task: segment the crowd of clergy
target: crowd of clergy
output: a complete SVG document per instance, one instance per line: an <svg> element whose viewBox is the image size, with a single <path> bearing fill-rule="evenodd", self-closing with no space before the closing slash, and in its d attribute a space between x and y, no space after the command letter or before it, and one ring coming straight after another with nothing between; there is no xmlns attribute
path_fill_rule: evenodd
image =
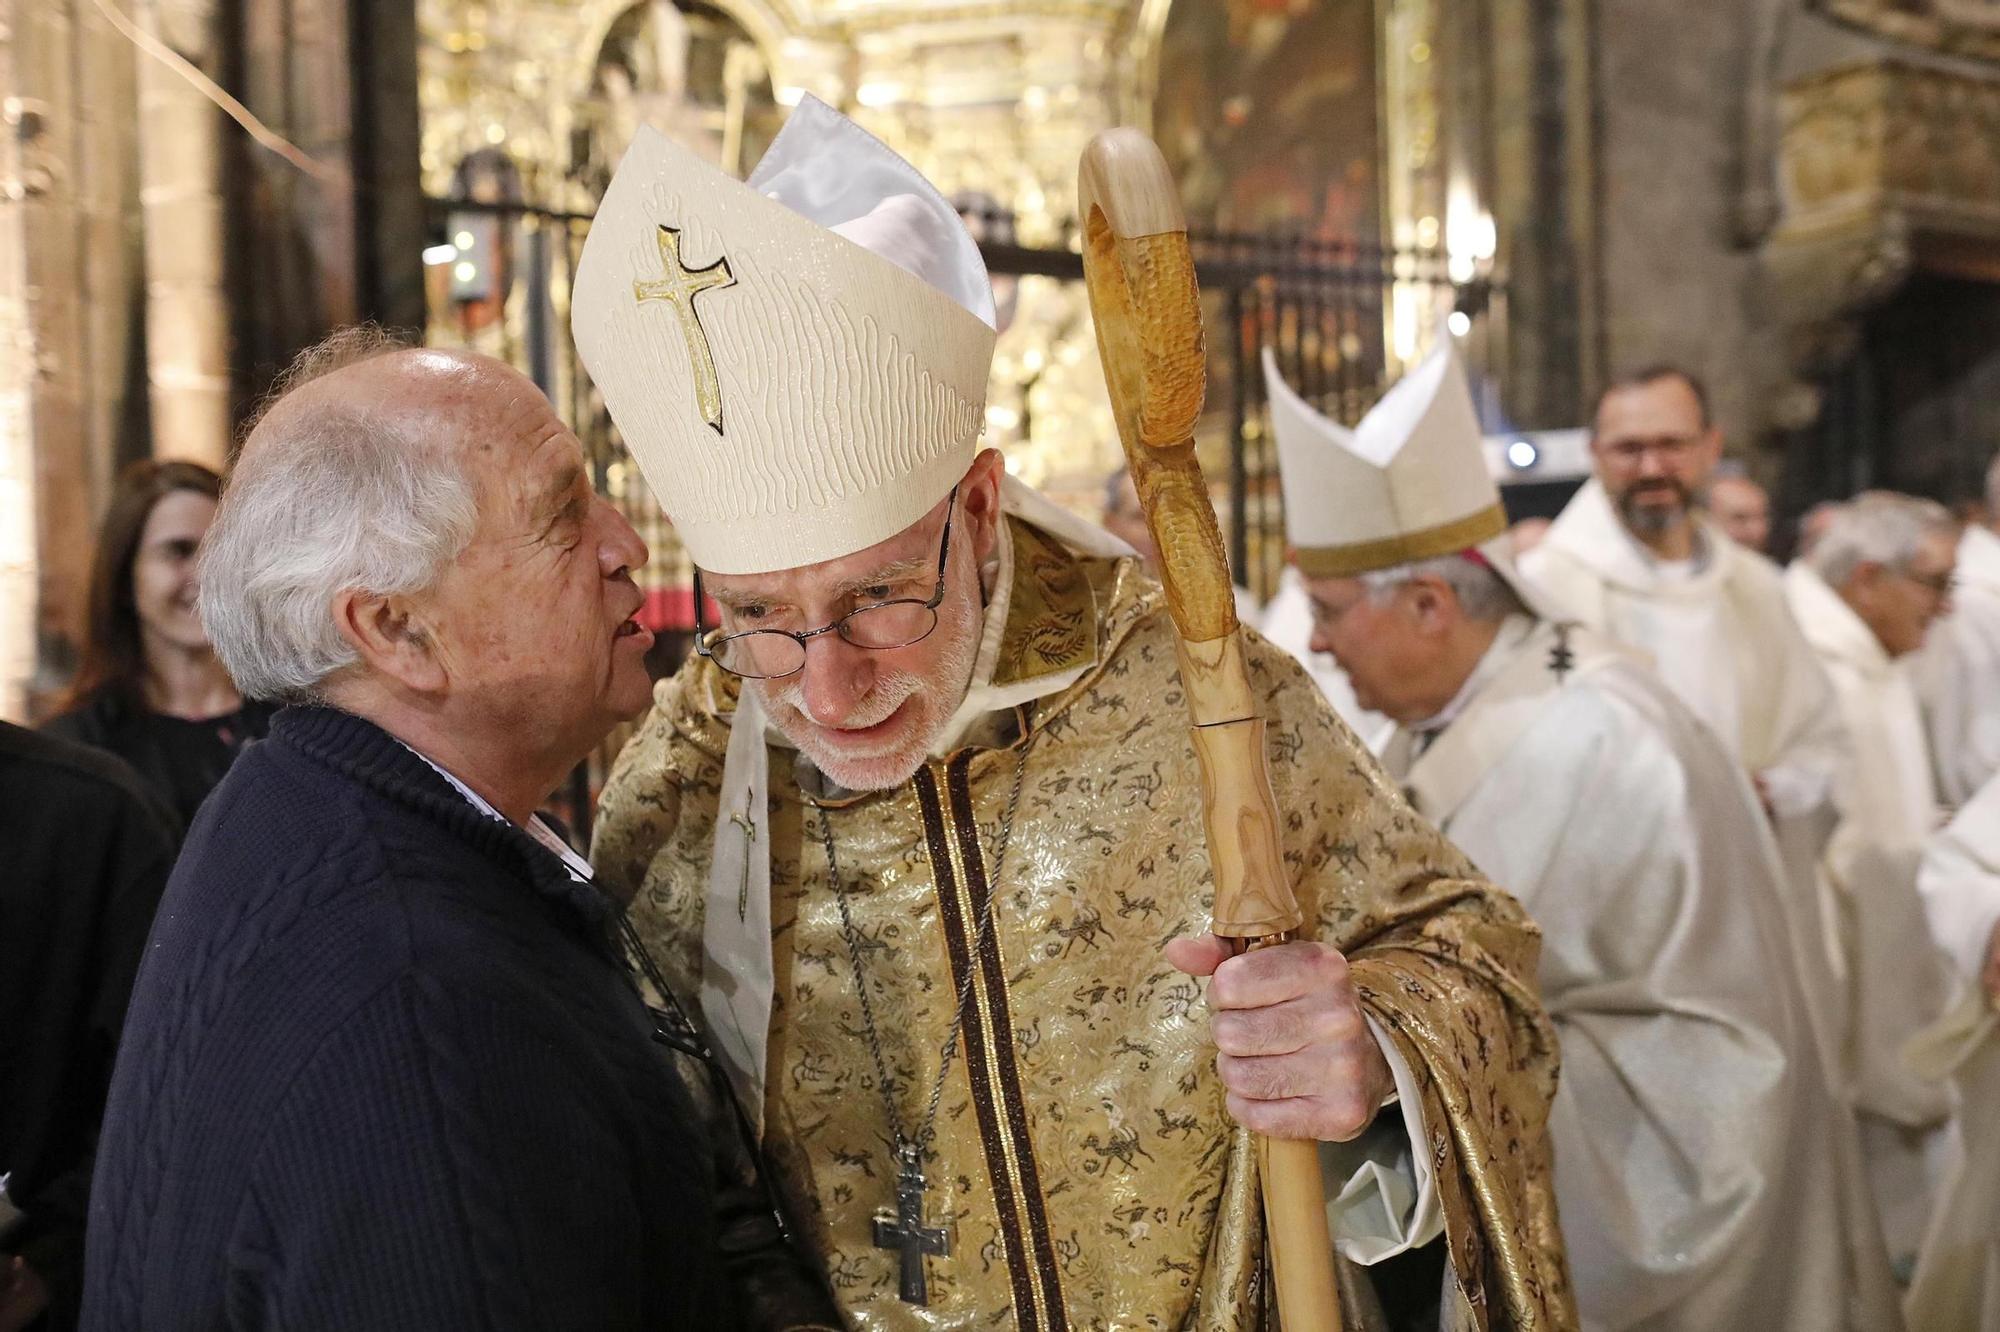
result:
<svg viewBox="0 0 2000 1332"><path fill-rule="evenodd" d="M1877 490L1812 510L1788 568L1763 556L1772 529L1766 492L1728 461L1700 379L1666 364L1629 375L1601 394L1591 425L1592 476L1554 519L1501 532L1500 497L1484 470L1471 400L1448 347L1406 378L1352 431L1317 413L1265 363L1295 563L1260 620L1267 635L1297 655L1424 815L1526 906L1542 928L1541 994L1561 1035L1564 1067L1551 1124L1561 1213L1586 1326L1724 1328L1782 1287L1780 1326L1984 1329L2000 1328L2000 1039L2000 457L1989 469L1983 513L1966 522L1931 500Z"/></svg>
<svg viewBox="0 0 2000 1332"><path fill-rule="evenodd" d="M188 736L151 685L68 732L122 761L0 726L8 808L68 800L31 875L0 883L0 906L41 924L0 977L0 1038L34 1005L33 1049L1 1042L0 1185L21 1209L0 1275L0 1327L134 1327L1271 1328L1257 1135L1316 1143L1349 1328L2000 1332L2000 458L1978 522L1912 496L1872 491L1814 511L1789 569L1768 560L1769 502L1725 452L1700 379L1669 365L1619 378L1593 404L1590 476L1551 523L1510 526L1461 361L1448 337L1350 428L1263 363L1291 558L1238 667L1281 821L1265 838L1294 876L1308 936L1238 953L1216 936L1205 783L1181 710L1192 638L1177 637L1134 486L1113 481L1102 526L1025 487L979 439L999 315L983 262L950 203L881 142L808 97L746 184L643 130L600 207L576 279L571 329L597 390L696 565L697 652L668 680L646 672L638 534L592 487L582 446L530 382L499 362L349 331L305 356L248 432L234 474L153 474L117 525L104 604L135 606L133 661L180 644L208 729ZM140 832L150 897L118 923L75 886L85 855L139 843L78 820L84 789ZM539 810L575 765L632 722L584 857ZM182 770L204 764L178 815L139 779ZM20 1095L32 1068L62 1095Z"/></svg>

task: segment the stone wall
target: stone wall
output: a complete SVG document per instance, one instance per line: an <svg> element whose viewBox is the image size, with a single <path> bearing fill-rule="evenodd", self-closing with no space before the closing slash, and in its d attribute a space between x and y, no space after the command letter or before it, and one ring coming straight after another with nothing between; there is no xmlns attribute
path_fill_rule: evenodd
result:
<svg viewBox="0 0 2000 1332"><path fill-rule="evenodd" d="M1513 338L1531 351L1515 391L1551 417L1571 390L1579 423L1602 381L1649 363L1675 361L1705 377L1730 446L1769 482L1789 460L1792 507L1863 484L1964 473L1963 459L1901 460L1939 430L1938 392L1967 402L1968 384L1985 382L1985 355L1959 356L1974 368L1947 385L1908 387L1904 366L1860 367L1882 384L1854 386L1858 362L1907 337L1911 282L1941 277L1972 284L2000 282L2000 29L1975 15L1995 8L1945 0L1750 0L1738 5L1689 5L1680 0L1570 0L1569 11L1587 15L1587 69L1572 61L1564 72L1590 89L1585 105L1566 104L1559 134L1572 148L1585 141L1587 198L1572 203L1567 253L1579 267L1573 317L1566 318L1561 283L1539 268L1565 253L1519 244L1523 217L1548 234L1548 189L1519 190L1524 165L1546 176L1532 132L1513 114L1496 115L1499 179L1503 233L1513 223ZM1539 0L1491 0L1522 15L1518 36L1494 43L1501 87L1532 33ZM1984 311L1978 289L1938 306ZM1893 417L1870 405L1902 394L1913 404ZM1537 112L1535 82L1506 112ZM1983 336L1990 319L1967 314L1965 336ZM1584 372L1564 384L1564 350Z"/></svg>
<svg viewBox="0 0 2000 1332"><path fill-rule="evenodd" d="M1775 425L1774 410L1788 376L1786 357L1759 254L1745 235L1745 191L1769 165L1745 160L1750 132L1744 88L1769 76L1757 59L1755 5L1691 5L1682 0L1602 0L1595 22L1599 263L1602 283L1602 377L1608 378L1660 360L1685 364L1708 381L1719 421L1733 449L1753 448Z"/></svg>
<svg viewBox="0 0 2000 1332"><path fill-rule="evenodd" d="M7 138L0 178L0 523L10 523L0 546L0 718L21 719L44 707L65 682L80 641L94 532L120 465L151 453L221 459L238 418L296 349L354 317L420 325L423 227L417 169L414 24L405 0L148 0L116 6L138 30L153 33L343 179L334 187L299 182L297 169L256 144L180 76L119 31L92 0L0 0L0 130ZM168 129L160 151L146 155L147 130ZM186 157L197 138L220 149ZM149 215L157 231L150 258L145 241Z"/></svg>

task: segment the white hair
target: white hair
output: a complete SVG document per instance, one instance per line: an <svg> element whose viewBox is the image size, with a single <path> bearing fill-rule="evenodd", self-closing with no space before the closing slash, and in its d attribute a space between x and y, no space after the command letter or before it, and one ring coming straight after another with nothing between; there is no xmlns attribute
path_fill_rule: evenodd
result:
<svg viewBox="0 0 2000 1332"><path fill-rule="evenodd" d="M453 416L440 413L437 427L414 428L384 411L330 400L265 412L227 484L200 556L198 607L210 641L243 695L288 703L317 700L327 679L358 662L358 653L337 630L331 608L338 593L351 589L382 596L408 595L429 589L470 543L478 521L474 487L450 446ZM302 357L340 361L288 379L287 392L358 358L328 357L322 347Z"/></svg>
<svg viewBox="0 0 2000 1332"><path fill-rule="evenodd" d="M1447 555L1413 562L1361 574L1359 578L1371 599L1379 603L1388 599L1397 588L1421 576L1434 576L1450 586L1466 618L1484 622L1498 621L1526 609L1518 596L1489 566L1458 555Z"/></svg>
<svg viewBox="0 0 2000 1332"><path fill-rule="evenodd" d="M1926 539L1936 535L1955 540L1956 524L1946 507L1933 501L1888 491L1868 491L1836 507L1823 533L1801 558L1831 586L1840 587L1862 564L1873 564L1895 570L1906 570L1916 557Z"/></svg>

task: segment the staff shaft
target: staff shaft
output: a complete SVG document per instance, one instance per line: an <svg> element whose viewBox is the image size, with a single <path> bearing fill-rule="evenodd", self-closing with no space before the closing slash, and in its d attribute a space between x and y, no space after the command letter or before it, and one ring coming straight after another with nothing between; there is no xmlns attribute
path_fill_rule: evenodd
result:
<svg viewBox="0 0 2000 1332"><path fill-rule="evenodd" d="M1161 552L1162 579L1179 639L1179 659L1202 779L1202 809L1215 881L1214 932L1243 950L1285 942L1304 924L1285 874L1262 719L1249 681L1223 542L1192 440L1202 403L1206 368L1193 263L1177 195L1158 149L1136 130L1118 129L1097 136L1086 150L1079 177L1086 281L1124 453L1152 535ZM1287 1332L1337 1332L1342 1327L1317 1143L1258 1137L1255 1144L1280 1321Z"/></svg>

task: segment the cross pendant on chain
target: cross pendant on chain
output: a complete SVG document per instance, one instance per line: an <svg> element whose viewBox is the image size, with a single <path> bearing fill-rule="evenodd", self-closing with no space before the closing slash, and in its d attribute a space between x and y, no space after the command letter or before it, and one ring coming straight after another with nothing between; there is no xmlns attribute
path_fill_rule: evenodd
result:
<svg viewBox="0 0 2000 1332"><path fill-rule="evenodd" d="M926 1185L919 1150L913 1143L898 1147L897 1206L893 1216L885 1209L874 1217L874 1247L900 1252L900 1299L906 1303L922 1306L929 1304L925 1267L925 1255L950 1256L951 1240L947 1228L927 1228L923 1225Z"/></svg>

